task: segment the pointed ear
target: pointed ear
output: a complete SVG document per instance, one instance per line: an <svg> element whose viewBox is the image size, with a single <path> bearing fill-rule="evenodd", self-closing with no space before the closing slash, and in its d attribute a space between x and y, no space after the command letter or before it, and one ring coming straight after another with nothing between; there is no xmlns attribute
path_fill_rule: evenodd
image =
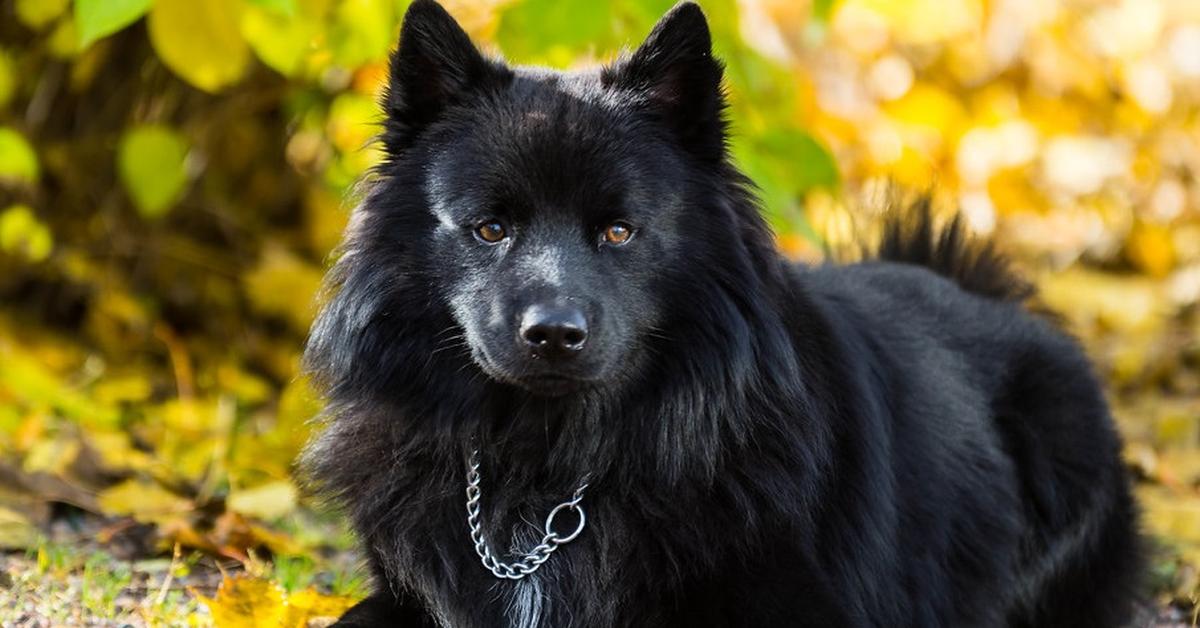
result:
<svg viewBox="0 0 1200 628"><path fill-rule="evenodd" d="M407 148L422 130L440 117L446 108L459 103L473 93L491 84L506 72L498 64L484 58L452 16L434 0L414 0L407 11L402 25L398 48L391 56L389 81L383 104L386 116L384 142L389 155L394 157Z"/></svg>
<svg viewBox="0 0 1200 628"><path fill-rule="evenodd" d="M602 75L603 84L611 88L632 91L675 132L683 146L705 160L720 160L725 154L725 103L721 87L722 65L712 55L710 31L703 12L695 2L680 2L661 19L643 44L630 56L605 69Z"/></svg>

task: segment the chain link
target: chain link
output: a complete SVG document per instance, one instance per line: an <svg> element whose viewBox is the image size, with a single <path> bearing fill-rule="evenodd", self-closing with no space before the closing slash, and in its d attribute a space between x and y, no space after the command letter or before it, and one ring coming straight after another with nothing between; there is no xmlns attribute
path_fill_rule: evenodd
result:
<svg viewBox="0 0 1200 628"><path fill-rule="evenodd" d="M558 505L549 512L544 524L543 536L539 544L512 562L503 562L493 554L484 537L481 516L481 484L479 450L473 449L468 463L466 497L467 520L475 550L485 567L497 578L519 580L535 572L560 545L571 542L581 534L586 524L585 514L580 504L589 483L586 477L569 500ZM580 519L577 527L568 536L560 536L553 529L555 517L564 510L574 510Z"/></svg>

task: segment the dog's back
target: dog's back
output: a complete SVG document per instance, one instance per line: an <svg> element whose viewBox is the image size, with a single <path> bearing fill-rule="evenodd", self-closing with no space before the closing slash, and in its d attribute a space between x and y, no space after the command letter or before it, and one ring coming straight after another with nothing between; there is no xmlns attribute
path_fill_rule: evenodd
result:
<svg viewBox="0 0 1200 628"><path fill-rule="evenodd" d="M856 358L872 364L885 405L893 416L891 446L897 477L924 478L899 492L914 491L913 500L951 500L909 520L927 539L931 530L943 529L950 561L942 565L952 581L975 582L988 570L998 575L1001 603L975 586L956 593L954 603L986 625L1033 626L1119 626L1128 618L1142 566L1135 510L1119 454L1120 444L1100 386L1078 344L1059 329L1054 318L1029 306L1035 290L1014 273L990 243L969 238L958 217L939 229L926 201L888 217L882 242L873 258L856 264L801 270L799 282L817 293L848 336L858 338ZM981 506L974 521L946 522L943 517L975 502ZM998 616L974 615L987 606L997 608Z"/></svg>

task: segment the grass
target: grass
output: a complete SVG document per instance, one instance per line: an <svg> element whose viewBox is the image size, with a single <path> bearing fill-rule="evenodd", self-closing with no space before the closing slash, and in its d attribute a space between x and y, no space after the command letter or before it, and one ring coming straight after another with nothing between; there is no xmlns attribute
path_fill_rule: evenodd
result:
<svg viewBox="0 0 1200 628"><path fill-rule="evenodd" d="M341 551L329 561L302 556L280 557L273 561L255 559L243 566L223 564L199 552L178 553L174 557L127 561L119 559L103 549L91 548L77 541L59 542L43 538L28 552L0 555L0 626L152 626L208 626L214 621L207 607L196 596L213 597L222 579L241 572L275 583L289 594L312 588L336 596L363 597L367 584L354 563Z"/></svg>

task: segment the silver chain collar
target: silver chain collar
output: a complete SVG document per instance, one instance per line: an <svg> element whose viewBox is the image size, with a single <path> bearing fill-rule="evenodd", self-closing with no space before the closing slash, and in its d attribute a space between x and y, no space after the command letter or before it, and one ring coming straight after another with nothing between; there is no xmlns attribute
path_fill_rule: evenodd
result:
<svg viewBox="0 0 1200 628"><path fill-rule="evenodd" d="M481 483L479 449L473 449L468 463L466 497L467 520L475 550L485 568L499 579L519 580L535 572L559 546L571 542L581 534L586 524L585 513L580 505L589 479L585 477L570 499L558 505L549 512L544 524L544 534L539 544L512 562L503 562L495 557L483 536L483 525L481 519ZM579 518L578 526L568 536L560 536L553 529L555 517L564 510L574 510Z"/></svg>

